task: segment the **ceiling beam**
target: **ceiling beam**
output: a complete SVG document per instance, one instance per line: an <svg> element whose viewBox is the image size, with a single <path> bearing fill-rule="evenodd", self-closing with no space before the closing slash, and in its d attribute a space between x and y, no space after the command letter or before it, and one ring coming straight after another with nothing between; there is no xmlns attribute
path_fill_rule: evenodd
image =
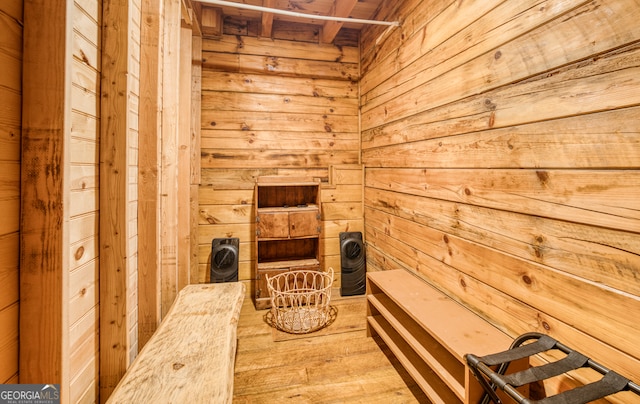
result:
<svg viewBox="0 0 640 404"><path fill-rule="evenodd" d="M344 18L348 17L359 0L334 0L334 3L330 12L330 16ZM344 23L340 21L325 21L320 37L320 43L332 43L337 34L342 27Z"/></svg>
<svg viewBox="0 0 640 404"><path fill-rule="evenodd" d="M222 37L223 31L223 13L222 8L206 6L202 6L201 11L201 28L202 36L209 38L214 38L218 39Z"/></svg>
<svg viewBox="0 0 640 404"><path fill-rule="evenodd" d="M392 21L392 22L373 20L362 19L343 17L308 14L274 8L265 8L265 7L242 3L236 3L225 0L196 0L203 3L243 9L254 10L265 12L269 12L280 15L285 15L300 18L329 21L339 21L351 23L379 25L392 26L397 27L401 25L399 21ZM345 0L349 2L352 0Z"/></svg>
<svg viewBox="0 0 640 404"><path fill-rule="evenodd" d="M262 12L261 31L261 38L271 38L272 33L273 21L274 14L270 12ZM263 0L263 7L269 8L273 8L275 5L275 0Z"/></svg>

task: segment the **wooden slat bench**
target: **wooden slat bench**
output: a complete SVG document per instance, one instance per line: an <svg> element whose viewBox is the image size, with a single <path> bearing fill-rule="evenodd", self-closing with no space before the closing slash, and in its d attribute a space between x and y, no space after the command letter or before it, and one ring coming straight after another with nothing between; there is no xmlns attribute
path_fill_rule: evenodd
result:
<svg viewBox="0 0 640 404"><path fill-rule="evenodd" d="M157 330L134 361L108 400L107 403L231 403L233 395L234 364L237 342L237 324L245 293L245 285L237 282L193 285L186 286L179 294L171 308Z"/></svg>
<svg viewBox="0 0 640 404"><path fill-rule="evenodd" d="M378 335L392 351L406 370L430 399L434 403L450 404L459 403L477 403L484 393L483 388L473 376L464 359L465 354L475 352L486 354L504 350L510 346L512 339L480 317L431 286L423 280L404 270L369 272L367 276L367 312L368 318L367 331L370 336ZM526 360L512 365L510 371L528 367Z"/></svg>

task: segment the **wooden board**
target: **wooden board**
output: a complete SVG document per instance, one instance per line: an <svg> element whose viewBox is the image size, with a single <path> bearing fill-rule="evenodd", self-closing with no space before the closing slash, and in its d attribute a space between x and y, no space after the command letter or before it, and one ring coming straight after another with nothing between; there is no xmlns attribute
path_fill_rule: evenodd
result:
<svg viewBox="0 0 640 404"><path fill-rule="evenodd" d="M68 328L67 318L69 273L65 259L68 246L64 237L69 217L65 206L69 191L65 178L69 163L65 158L71 125L69 118L70 104L66 78L70 68L70 57L66 42L70 29L62 24L51 24L46 21L70 21L71 9L65 4L40 4L24 3L24 17L28 16L30 24L24 24L23 39L24 48L23 61L21 164L23 174L21 186L21 209L7 210L20 219L20 309L19 379L21 383L40 383L44 380L61 384L62 394L66 394L69 385L67 356ZM42 60L47 60L52 68L42 69ZM19 32L18 26L14 25L15 32Z"/></svg>
<svg viewBox="0 0 640 404"><path fill-rule="evenodd" d="M161 104L161 90L159 86L160 53L159 46L161 27L159 4L153 1L142 1L142 11L146 17L142 19L140 53L141 64L140 79L140 105L138 123L139 127L138 178L138 277L138 338L139 348L142 349L161 321L160 306L160 184L159 174L160 160L161 119L158 114Z"/></svg>
<svg viewBox="0 0 640 404"><path fill-rule="evenodd" d="M137 173L131 166L137 165L138 137L137 111L139 104L138 84L137 79L140 75L138 48L140 41L139 4L113 4L102 8L101 43L103 47L101 63L100 160L100 279L99 283L100 309L99 390L100 401L104 402L120 379L137 353L137 268L136 264L137 244L133 242L137 236L137 194L131 190L136 190L138 179ZM120 28L126 26L126 31Z"/></svg>
<svg viewBox="0 0 640 404"><path fill-rule="evenodd" d="M176 402L209 402L230 403L233 393L234 360L237 342L236 338L237 326L246 287L241 283L218 283L205 285L190 285L182 289L154 336L145 346L131 366L107 402L112 403L152 402L157 400Z"/></svg>

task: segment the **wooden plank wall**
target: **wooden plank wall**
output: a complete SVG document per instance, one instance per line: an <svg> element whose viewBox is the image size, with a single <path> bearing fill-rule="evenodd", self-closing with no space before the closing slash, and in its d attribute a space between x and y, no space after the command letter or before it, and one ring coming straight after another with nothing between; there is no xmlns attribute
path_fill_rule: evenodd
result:
<svg viewBox="0 0 640 404"><path fill-rule="evenodd" d="M99 0L77 0L73 6L71 80L71 127L68 165L70 174L68 194L69 202L68 244L69 268L69 365L69 392L66 398L71 402L95 402L98 393L99 309L99 166L100 110L101 38L100 27L102 6Z"/></svg>
<svg viewBox="0 0 640 404"><path fill-rule="evenodd" d="M100 0L81 0L59 3L30 3L23 22L23 1L11 0L0 5L0 61L4 69L0 84L0 205L7 214L0 224L0 382L57 383L62 384L62 402L103 402L138 352L138 199L138 120L140 104L141 1L124 0L107 4ZM175 31L179 39L181 1L175 1ZM187 91L182 95L187 113L186 122L190 122L191 94ZM190 128L187 124L186 135L179 145L190 155ZM192 168L188 164L181 170L186 183L192 176ZM190 74L191 46L184 51L187 69ZM191 239L186 236L182 249L188 258ZM42 70L43 59L56 68ZM183 28L187 45L192 31ZM182 284L188 283L188 269L183 275ZM157 50L162 48L158 34L155 44ZM51 18L68 24L49 24ZM160 113L152 108L158 125ZM24 331L18 340L18 323ZM155 64L156 76L163 70ZM187 88L192 87L188 73ZM188 213L182 223L189 223Z"/></svg>
<svg viewBox="0 0 640 404"><path fill-rule="evenodd" d="M23 15L22 0L11 0L0 3L0 64L2 71L0 78L0 211L4 213L0 225L0 384L18 382L19 289L19 239L20 185L20 144L21 140L22 64Z"/></svg>
<svg viewBox="0 0 640 404"><path fill-rule="evenodd" d="M253 197L255 180L259 175L286 175L316 177L328 184L330 166L359 164L358 88L359 54L357 46L320 45L316 42L299 42L283 39L260 39L245 33L241 35L224 34L220 39L203 39L202 48L201 185L199 189L198 282L208 282L211 242L217 237L240 237L240 280L252 279L254 238ZM344 201L346 205L328 210L324 217L325 254L334 255L339 231L362 230L362 217L351 220L353 195L337 195L332 188L323 200ZM334 258L325 260L325 264L336 265ZM274 38L278 38L278 29L274 26Z"/></svg>
<svg viewBox="0 0 640 404"><path fill-rule="evenodd" d="M365 168L365 220L369 269L405 268L416 273L512 336L529 331L545 331L638 382L640 378L640 349L637 320L640 316L640 46L640 5L636 0L508 1L411 0L384 4L377 18L403 21L402 27L381 38L383 28L368 28L362 36L362 157Z"/></svg>

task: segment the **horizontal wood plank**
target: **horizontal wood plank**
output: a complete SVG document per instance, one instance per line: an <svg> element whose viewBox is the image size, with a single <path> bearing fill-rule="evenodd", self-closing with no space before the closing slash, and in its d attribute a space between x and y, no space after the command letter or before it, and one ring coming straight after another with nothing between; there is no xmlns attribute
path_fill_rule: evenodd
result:
<svg viewBox="0 0 640 404"><path fill-rule="evenodd" d="M203 51L203 69L208 69L220 71L228 71L236 73L287 75L297 77L307 77L351 81L357 81L359 75L358 64L352 63L343 63L332 61L325 61L293 59L275 56L257 56Z"/></svg>
<svg viewBox="0 0 640 404"><path fill-rule="evenodd" d="M94 259L70 273L69 280L69 299L70 303L69 312L69 320L72 325L78 321L89 312L94 309L99 302L98 278L99 276L98 262Z"/></svg>
<svg viewBox="0 0 640 404"><path fill-rule="evenodd" d="M18 374L18 358L19 354L18 350L19 310L19 305L17 302L13 304L0 309L0 380L3 384L8 383Z"/></svg>
<svg viewBox="0 0 640 404"><path fill-rule="evenodd" d="M238 223L238 224L250 222L255 220L253 209L253 205L242 204L240 205L214 205L200 204L199 209L199 224L219 224L223 223L228 224Z"/></svg>
<svg viewBox="0 0 640 404"><path fill-rule="evenodd" d="M335 150L357 150L359 146L359 135L355 132L345 132L337 133L325 131L309 131L305 132L258 130L254 131L234 130L214 130L208 129L202 131L201 145L203 149L235 149L242 147L258 149L287 150L310 150L314 149Z"/></svg>
<svg viewBox="0 0 640 404"><path fill-rule="evenodd" d="M228 111L202 110L202 129L233 130L249 131L254 130L288 131L292 130L306 132L348 132L357 133L357 123L353 117L313 115L308 114L255 112L248 115L242 112Z"/></svg>
<svg viewBox="0 0 640 404"><path fill-rule="evenodd" d="M367 218L381 227L384 214L395 215L475 242L524 259L553 267L592 282L596 282L635 295L640 295L640 283L635 274L640 270L640 247L635 242L637 234L571 223L564 220L551 220L532 215L490 209L484 207L382 190L367 189L368 206L371 210Z"/></svg>
<svg viewBox="0 0 640 404"><path fill-rule="evenodd" d="M296 95L329 98L349 98L357 100L358 90L356 83L316 78L281 77L268 75L254 74L243 74L239 73L204 70L202 74L202 90L253 93L259 94L261 93L275 95Z"/></svg>
<svg viewBox="0 0 640 404"><path fill-rule="evenodd" d="M353 185L336 185L335 187L327 188L322 189L321 194L322 202L325 203L356 202L362 202L362 184L355 184ZM361 172L358 173L361 175Z"/></svg>
<svg viewBox="0 0 640 404"><path fill-rule="evenodd" d="M0 126L0 160L11 161L19 161L21 132L17 123L16 125L4 125Z"/></svg>
<svg viewBox="0 0 640 404"><path fill-rule="evenodd" d="M2 87L0 87L0 109L0 126L20 126L21 108L21 96L18 91Z"/></svg>
<svg viewBox="0 0 640 404"><path fill-rule="evenodd" d="M2 292L0 295L0 310L1 310L19 301L19 236L17 232L0 235L0 285L2 285Z"/></svg>
<svg viewBox="0 0 640 404"><path fill-rule="evenodd" d="M257 152L252 150L240 149L232 149L234 150L216 151L202 150L202 168L258 168L268 166L268 161L278 161L278 166L285 168L293 168L302 166L315 168L326 167L332 164L351 164L358 161L358 151L336 151L328 154L320 150L315 151L281 150L264 150Z"/></svg>
<svg viewBox="0 0 640 404"><path fill-rule="evenodd" d="M391 161L382 161L378 156L384 150L403 155L406 165L417 165L425 167L461 168L465 167L524 168L548 167L567 168L614 168L630 166L637 166L640 145L635 137L635 121L640 119L640 108L633 107L603 112L543 121L497 129L475 132L475 124L470 121L454 123L447 118L443 121L423 122L411 122L363 132L363 147L367 150L365 156L371 165L391 164ZM444 126L451 135L443 139L441 130ZM388 150L381 147L396 145Z"/></svg>
<svg viewBox="0 0 640 404"><path fill-rule="evenodd" d="M211 93L203 92L202 108L220 111L245 111L248 113L257 112L319 114L328 116L339 115L352 115L357 114L358 106L356 99L340 98L330 98L300 95L282 95L216 91Z"/></svg>
<svg viewBox="0 0 640 404"><path fill-rule="evenodd" d="M0 78L0 87L11 90L15 92L21 92L21 69L22 65L20 60L15 57L4 52L0 44L0 63L3 67L4 74Z"/></svg>
<svg viewBox="0 0 640 404"><path fill-rule="evenodd" d="M592 170L588 171L574 170L458 170L373 169L368 171L366 186L381 189L385 189L433 198L465 203L504 210L634 232L640 230L640 210L638 210L640 173L634 170ZM618 200L615 207L608 202L613 199Z"/></svg>
<svg viewBox="0 0 640 404"><path fill-rule="evenodd" d="M248 36L242 36L223 35L221 39L217 40L207 40L203 41L203 51L212 51L226 53L249 55L264 55L272 57L282 56L288 58L319 60L330 62L338 61L342 61L346 63L359 63L359 55L357 47L340 47L330 44L314 44L313 48L313 52L309 52L309 45L302 42L277 40L269 40Z"/></svg>
<svg viewBox="0 0 640 404"><path fill-rule="evenodd" d="M255 186L255 182L257 177L265 175L304 176L322 179L328 178L328 171L326 167L311 168L293 167L295 168L279 167L264 167L254 169L250 168L232 169L224 168L208 169L204 169L202 173L202 187L210 188L213 191L234 190L253 190Z"/></svg>

